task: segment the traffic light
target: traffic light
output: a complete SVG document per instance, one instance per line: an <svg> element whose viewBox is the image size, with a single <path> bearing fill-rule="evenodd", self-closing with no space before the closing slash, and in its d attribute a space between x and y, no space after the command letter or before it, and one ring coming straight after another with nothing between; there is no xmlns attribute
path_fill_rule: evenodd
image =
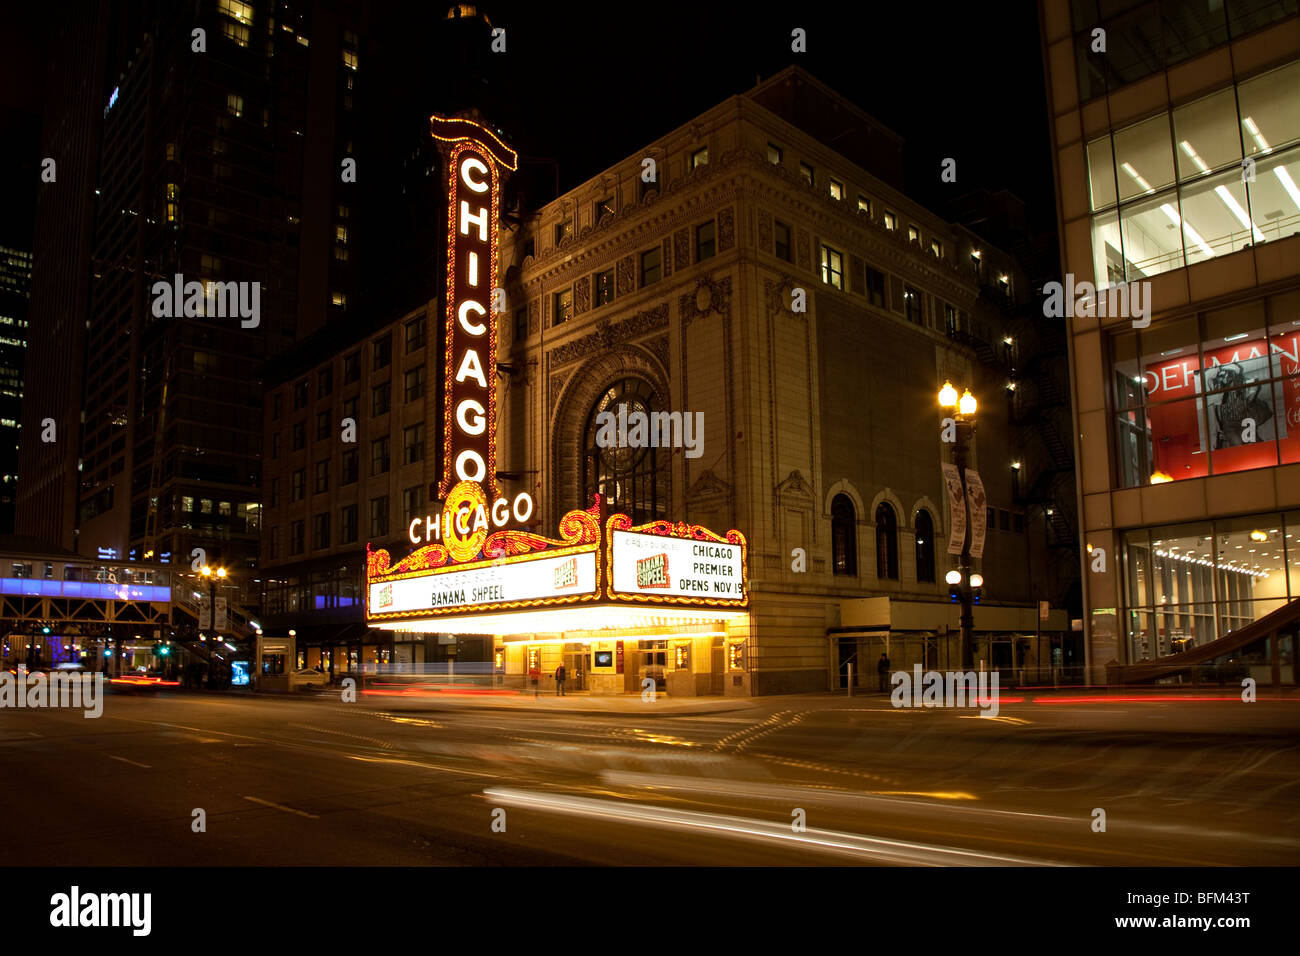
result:
<svg viewBox="0 0 1300 956"><path fill-rule="evenodd" d="M158 654L163 657L169 656L170 652L170 647L167 645L163 645L158 649Z"/></svg>
<svg viewBox="0 0 1300 956"><path fill-rule="evenodd" d="M48 625L43 625L41 628L41 633L44 635L49 635L51 632L51 627Z"/></svg>

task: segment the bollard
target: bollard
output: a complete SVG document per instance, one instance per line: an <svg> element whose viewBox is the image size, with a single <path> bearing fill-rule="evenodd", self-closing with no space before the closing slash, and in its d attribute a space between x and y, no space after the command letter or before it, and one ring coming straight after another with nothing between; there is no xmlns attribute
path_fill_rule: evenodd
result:
<svg viewBox="0 0 1300 956"><path fill-rule="evenodd" d="M847 663L848 673L847 689L848 691L847 696L851 698L853 695L853 666L852 662Z"/></svg>

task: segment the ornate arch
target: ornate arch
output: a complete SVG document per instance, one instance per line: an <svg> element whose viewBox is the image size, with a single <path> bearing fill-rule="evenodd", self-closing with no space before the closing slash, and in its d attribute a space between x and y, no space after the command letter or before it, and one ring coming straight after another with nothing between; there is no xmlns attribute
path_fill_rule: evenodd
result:
<svg viewBox="0 0 1300 956"><path fill-rule="evenodd" d="M839 479L829 489L824 500L824 515L830 516L833 500L840 493L847 495L853 503L860 524L864 519L864 506L863 499L860 493L852 483L846 479Z"/></svg>
<svg viewBox="0 0 1300 956"><path fill-rule="evenodd" d="M916 501L909 512L909 527L915 531L915 516L918 511L924 509L929 513L936 536L945 536L945 531L942 519L942 512L928 496L922 495Z"/></svg>
<svg viewBox="0 0 1300 956"><path fill-rule="evenodd" d="M892 489L885 487L873 499L867 512L870 516L867 520L874 524L876 511L882 502L888 502L893 508L899 519L898 526L900 530L907 530L911 529L910 514L904 507L902 501Z"/></svg>
<svg viewBox="0 0 1300 956"><path fill-rule="evenodd" d="M590 506L590 502L581 503L577 500L582 494L586 428L589 414L599 397L616 381L629 377L642 379L651 387L657 409L667 411L673 407L666 372L656 356L647 349L634 345L616 345L582 363L569 375L556 400L550 426L550 471L552 482L548 499L551 525L555 525L564 513L574 508ZM664 500L671 502L671 467L664 472Z"/></svg>

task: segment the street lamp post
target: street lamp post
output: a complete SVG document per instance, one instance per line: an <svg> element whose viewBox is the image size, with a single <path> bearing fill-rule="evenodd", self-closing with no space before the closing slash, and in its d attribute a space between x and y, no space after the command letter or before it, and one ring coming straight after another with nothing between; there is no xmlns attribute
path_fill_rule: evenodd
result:
<svg viewBox="0 0 1300 956"><path fill-rule="evenodd" d="M210 628L214 639L208 646L209 659L208 676L208 687L215 689L216 685L214 656L219 633L216 626L216 585L218 580L225 580L228 571L222 566L214 570L206 565L202 569L202 573L209 583Z"/></svg>
<svg viewBox="0 0 1300 956"><path fill-rule="evenodd" d="M973 611L973 594L982 584L982 576L971 574L970 559L970 545L973 533L973 517L969 511L965 473L970 442L973 438L976 425L975 417L977 401L968 388L960 396L950 382L946 381L938 396L939 405L955 422L954 463L960 479L963 508L967 516L958 569L949 572L947 579L951 589L955 588L961 605L960 628L960 657L962 671L972 670L974 665Z"/></svg>

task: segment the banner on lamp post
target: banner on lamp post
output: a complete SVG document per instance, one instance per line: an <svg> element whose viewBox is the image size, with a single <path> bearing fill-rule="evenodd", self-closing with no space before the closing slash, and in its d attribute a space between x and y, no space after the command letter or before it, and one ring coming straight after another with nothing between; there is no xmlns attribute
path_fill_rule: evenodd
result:
<svg viewBox="0 0 1300 956"><path fill-rule="evenodd" d="M948 554L960 554L963 549L967 524L965 502L962 489L960 474L954 464L942 463L942 469L948 494L949 512Z"/></svg>
<svg viewBox="0 0 1300 956"><path fill-rule="evenodd" d="M987 499L984 487L978 472L972 469L966 469L965 474L972 532L970 553L972 557L982 558L987 530Z"/></svg>

